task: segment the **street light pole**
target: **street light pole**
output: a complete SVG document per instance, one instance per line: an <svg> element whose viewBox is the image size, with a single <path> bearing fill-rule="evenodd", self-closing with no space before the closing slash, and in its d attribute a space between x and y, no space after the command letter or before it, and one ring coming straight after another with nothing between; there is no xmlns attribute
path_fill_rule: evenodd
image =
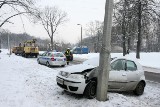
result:
<svg viewBox="0 0 160 107"><path fill-rule="evenodd" d="M11 55L11 50L10 47L11 49L10 42L10 37L8 32L8 47L9 55Z"/></svg>
<svg viewBox="0 0 160 107"><path fill-rule="evenodd" d="M82 53L82 25L80 24L76 24L81 26L81 55Z"/></svg>
<svg viewBox="0 0 160 107"><path fill-rule="evenodd" d="M1 37L0 40L0 48L1 50L1 45L2 41L1 43Z"/></svg>

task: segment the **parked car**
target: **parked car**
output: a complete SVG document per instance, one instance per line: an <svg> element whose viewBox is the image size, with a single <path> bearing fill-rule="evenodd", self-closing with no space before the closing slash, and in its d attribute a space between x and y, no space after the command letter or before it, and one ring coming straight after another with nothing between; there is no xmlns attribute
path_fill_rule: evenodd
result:
<svg viewBox="0 0 160 107"><path fill-rule="evenodd" d="M40 64L44 64L49 67L54 66L60 66L64 67L66 64L66 59L65 55L61 52L54 52L50 51L52 52L44 52L44 53L39 55L37 59L37 62Z"/></svg>
<svg viewBox="0 0 160 107"><path fill-rule="evenodd" d="M70 66L66 68L59 72L56 78L57 84L63 89L69 92L79 94L83 94L88 98L94 98L96 94L97 80L98 72L98 68L99 60L95 60L95 58L85 62L82 64ZM144 72L141 65L136 61L124 57L122 58L114 58L111 62L111 70L109 71L109 75L108 90L111 91L132 91L137 95L141 95L143 94L146 83L145 80ZM92 62L92 64L90 64L88 63Z"/></svg>

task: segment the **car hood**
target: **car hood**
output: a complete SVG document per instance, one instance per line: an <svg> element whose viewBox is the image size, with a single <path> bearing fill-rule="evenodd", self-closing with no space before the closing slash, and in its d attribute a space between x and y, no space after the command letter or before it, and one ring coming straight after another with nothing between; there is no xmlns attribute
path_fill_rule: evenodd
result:
<svg viewBox="0 0 160 107"><path fill-rule="evenodd" d="M95 68L96 66L88 64L77 64L79 65L74 65L67 67L63 69L60 70L62 71L71 73L80 72L81 72L88 69Z"/></svg>

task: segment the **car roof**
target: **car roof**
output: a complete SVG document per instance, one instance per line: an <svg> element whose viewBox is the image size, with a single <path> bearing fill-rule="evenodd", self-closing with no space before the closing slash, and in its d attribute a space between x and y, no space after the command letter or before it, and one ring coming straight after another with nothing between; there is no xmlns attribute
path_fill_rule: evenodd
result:
<svg viewBox="0 0 160 107"><path fill-rule="evenodd" d="M61 52L48 52L51 53L63 53Z"/></svg>
<svg viewBox="0 0 160 107"><path fill-rule="evenodd" d="M83 62L83 64L87 64L95 66L99 66L99 57L94 57L92 58L87 60ZM112 59L111 63L115 61L115 60L122 59L134 61L139 68L139 69L143 69L142 68L140 64L137 59L135 59L127 57L123 56L125 57L117 57L113 58L113 61Z"/></svg>

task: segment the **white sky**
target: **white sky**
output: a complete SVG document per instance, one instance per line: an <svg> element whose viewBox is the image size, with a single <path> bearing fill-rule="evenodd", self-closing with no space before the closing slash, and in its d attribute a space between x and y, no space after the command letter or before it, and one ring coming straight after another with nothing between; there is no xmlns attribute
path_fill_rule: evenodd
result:
<svg viewBox="0 0 160 107"><path fill-rule="evenodd" d="M37 2L36 6L42 7L41 8L48 5L49 6L58 6L61 10L66 12L68 15L68 17L69 21L64 24L58 28L58 29L55 36L56 41L60 41L62 40L66 42L75 43L79 41L80 39L80 26L77 25L78 23L82 25L83 27L83 39L85 36L85 32L86 24L87 24L91 21L100 20L98 21L103 21L104 17L105 0L37 0ZM23 17L24 26L25 26L26 33L30 34L30 35L42 38L49 38L47 34L42 25L34 24L29 22L28 19ZM22 22L19 16L17 16L10 20L11 21L15 23L13 24L5 24L3 27L3 28L8 29L12 32L17 33L23 33L24 31L23 27Z"/></svg>

